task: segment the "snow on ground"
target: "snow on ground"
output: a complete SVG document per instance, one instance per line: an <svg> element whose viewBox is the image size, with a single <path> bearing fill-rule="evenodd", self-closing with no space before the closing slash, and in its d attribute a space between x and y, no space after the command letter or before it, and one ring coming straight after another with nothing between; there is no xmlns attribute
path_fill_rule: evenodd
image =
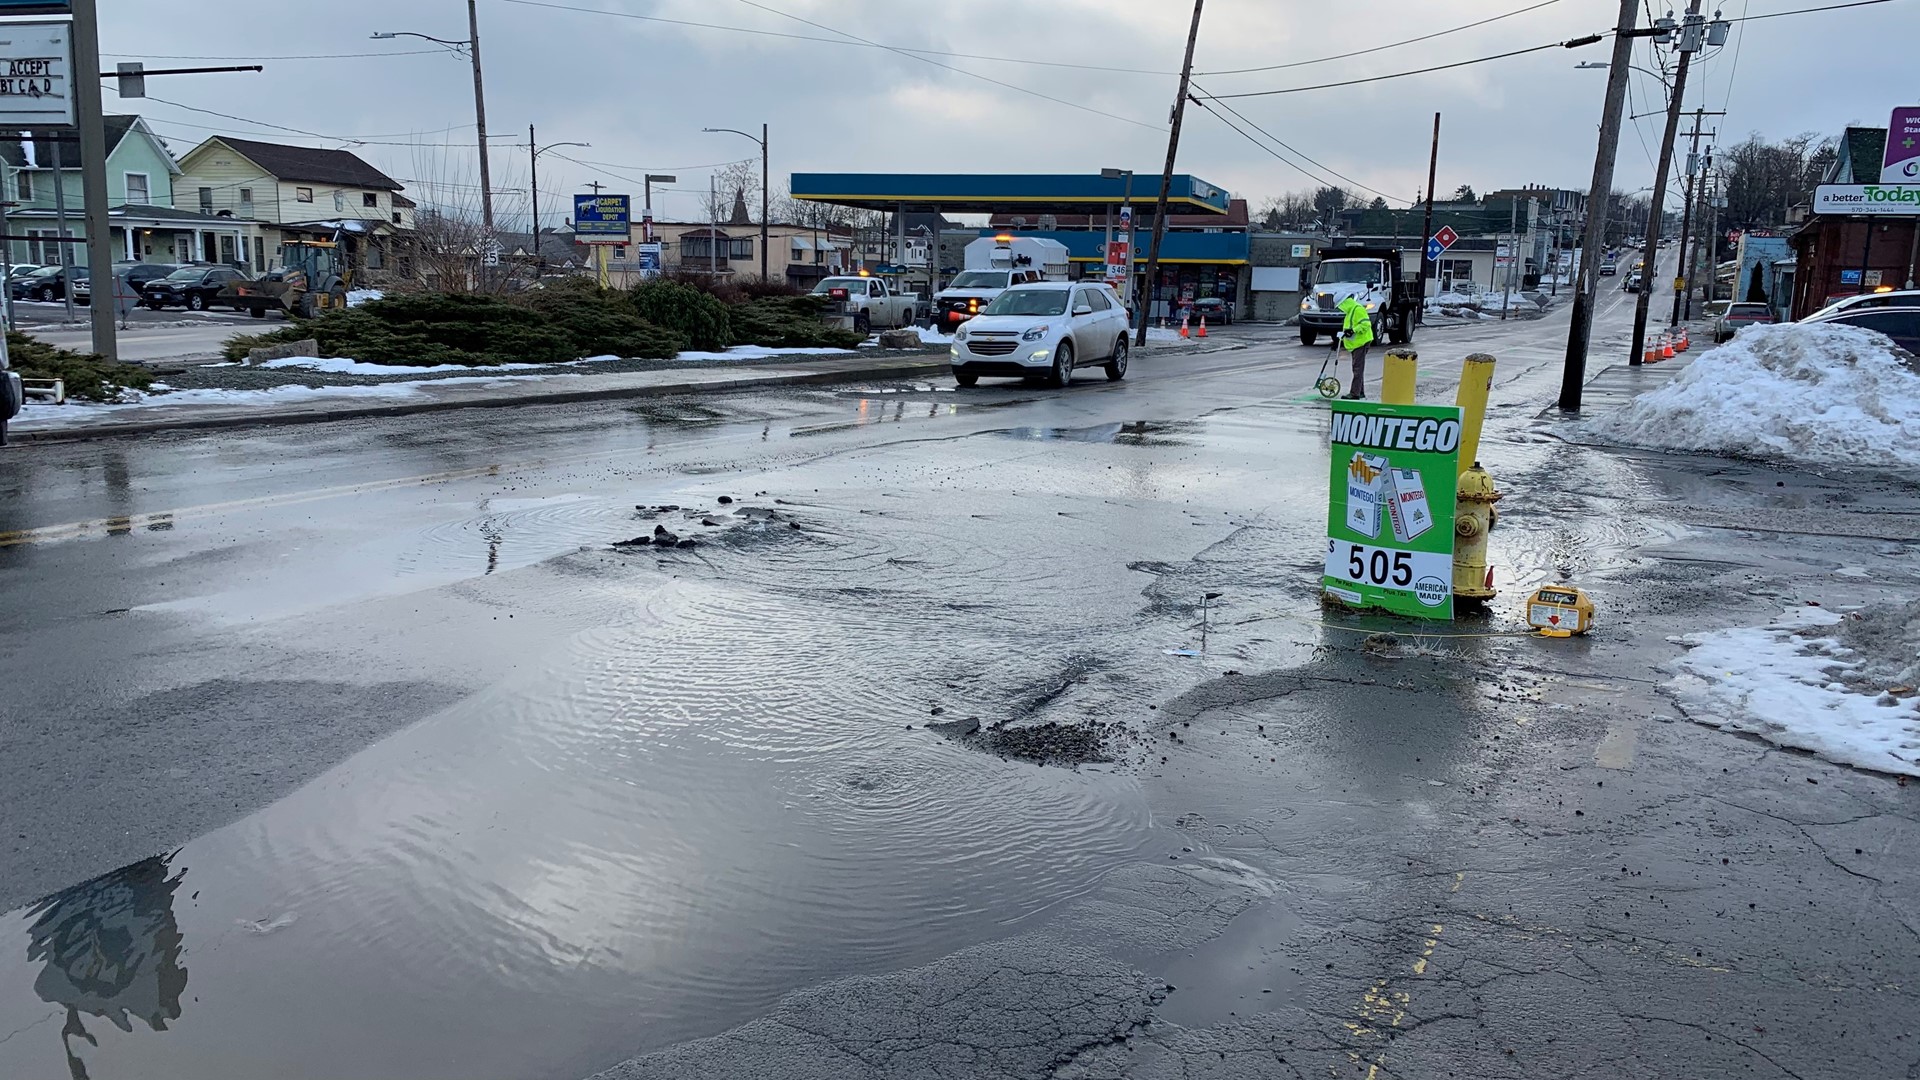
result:
<svg viewBox="0 0 1920 1080"><path fill-rule="evenodd" d="M482 368L451 364L420 366L376 364L345 358L292 357L260 362L251 366L263 369L300 370L322 373L372 376L433 374L458 371L477 372L521 371L554 367L565 367L618 360L618 356L607 354L556 364L511 363ZM788 356L846 354L849 350L837 348L767 347L749 345L732 347L722 352L685 351L678 354L675 360L695 362Z"/></svg>
<svg viewBox="0 0 1920 1080"><path fill-rule="evenodd" d="M1727 730L1752 733L1780 746L1808 750L1829 761L1886 772L1920 776L1920 707L1911 684L1893 685L1891 679L1912 675L1915 651L1913 604L1887 612L1841 616L1818 607L1792 609L1766 626L1719 630L1679 638L1691 650L1674 665L1679 674L1666 687L1691 720ZM1892 633L1856 631L1855 622ZM1890 663L1883 654L1889 647L1901 654Z"/></svg>
<svg viewBox="0 0 1920 1080"><path fill-rule="evenodd" d="M722 352L683 351L674 358L678 361L707 361L784 356L834 355L848 355L853 350L833 347L768 347L752 345L733 346Z"/></svg>
<svg viewBox="0 0 1920 1080"><path fill-rule="evenodd" d="M376 289L357 289L348 291L346 301L349 307L357 306L368 301L384 299L384 291Z"/></svg>
<svg viewBox="0 0 1920 1080"><path fill-rule="evenodd" d="M192 389L161 393L127 392L119 402L100 404L27 404L13 422L37 429L73 427L101 421L128 410L167 406L277 406L325 400L356 399L402 399L418 395L425 386L500 383L547 378L540 375L459 377L420 381L344 386L317 386L288 385L264 389Z"/></svg>
<svg viewBox="0 0 1920 1080"><path fill-rule="evenodd" d="M1668 384L1637 397L1627 406L1579 426L1597 438L1636 446L1768 458L1869 469L1890 466L1920 469L1920 379L1885 337L1859 328L1832 324L1782 324L1746 328L1730 343L1703 353Z"/></svg>

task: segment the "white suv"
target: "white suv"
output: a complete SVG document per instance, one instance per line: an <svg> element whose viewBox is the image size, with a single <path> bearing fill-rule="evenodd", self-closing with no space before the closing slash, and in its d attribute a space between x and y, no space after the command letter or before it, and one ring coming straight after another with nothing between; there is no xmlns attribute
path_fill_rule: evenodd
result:
<svg viewBox="0 0 1920 1080"><path fill-rule="evenodd" d="M1054 386L1066 386L1077 366L1102 364L1109 380L1124 379L1129 360L1128 319L1125 308L1111 287L1101 282L1045 282L1016 286L1000 294L975 317L958 327L949 357L955 379L961 387L973 387L982 375L1046 379Z"/></svg>

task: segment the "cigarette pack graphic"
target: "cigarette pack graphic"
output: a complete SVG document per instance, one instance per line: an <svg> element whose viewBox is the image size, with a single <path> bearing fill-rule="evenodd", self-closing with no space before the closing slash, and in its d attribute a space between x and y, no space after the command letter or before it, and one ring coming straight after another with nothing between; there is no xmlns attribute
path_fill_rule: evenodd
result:
<svg viewBox="0 0 1920 1080"><path fill-rule="evenodd" d="M1434 523L1421 475L1416 469L1388 469L1385 476L1389 516L1394 538L1401 543L1409 542L1431 529Z"/></svg>
<svg viewBox="0 0 1920 1080"><path fill-rule="evenodd" d="M1346 525L1354 531L1370 538L1379 538L1387 493L1387 475L1388 460L1382 456L1371 456L1356 451L1348 467Z"/></svg>

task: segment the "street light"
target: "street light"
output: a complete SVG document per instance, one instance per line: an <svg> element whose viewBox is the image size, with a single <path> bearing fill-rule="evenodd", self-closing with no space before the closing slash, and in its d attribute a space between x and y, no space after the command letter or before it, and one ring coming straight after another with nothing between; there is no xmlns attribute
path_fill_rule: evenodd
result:
<svg viewBox="0 0 1920 1080"><path fill-rule="evenodd" d="M488 240L492 239L494 222L483 90L482 67L477 17L476 0L468 0L470 38L463 41L455 41L415 32L375 32L370 36L374 39L384 40L404 36L416 37L457 50L465 48L471 61L473 76L483 224Z"/></svg>
<svg viewBox="0 0 1920 1080"><path fill-rule="evenodd" d="M529 124L531 215L531 232L536 262L536 277L544 273L544 251L541 241L539 226L537 168L539 155L560 147L590 147L591 143L567 141L554 142L542 147L536 145L534 124Z"/></svg>
<svg viewBox="0 0 1920 1080"><path fill-rule="evenodd" d="M768 127L763 123L762 134L757 138L747 132L736 129L707 127L701 130L705 133L731 133L740 135L758 143L762 151L762 211L760 227L760 254L761 276L764 281L769 275L768 254Z"/></svg>
<svg viewBox="0 0 1920 1080"><path fill-rule="evenodd" d="M656 182L670 184L677 182L677 176L668 174L648 174L643 175L644 202L643 207L643 242L653 243L653 218L651 206L651 185Z"/></svg>
<svg viewBox="0 0 1920 1080"><path fill-rule="evenodd" d="M1123 192L1123 216L1126 220L1125 254L1124 281L1123 302L1131 312L1133 294L1133 257L1132 248L1133 232L1131 214L1131 186L1134 173L1129 169L1102 168L1099 175L1106 180L1124 179L1125 185ZM1112 213L1109 207L1106 236L1109 253L1113 242L1113 226Z"/></svg>

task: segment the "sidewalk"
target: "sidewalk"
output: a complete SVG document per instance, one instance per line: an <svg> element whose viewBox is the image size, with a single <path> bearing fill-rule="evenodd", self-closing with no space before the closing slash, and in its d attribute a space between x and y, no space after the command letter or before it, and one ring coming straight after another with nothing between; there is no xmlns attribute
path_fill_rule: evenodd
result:
<svg viewBox="0 0 1920 1080"><path fill-rule="evenodd" d="M485 375L363 385L285 386L271 390L246 392L244 401L231 391L185 391L133 404L34 406L7 426L10 443L101 438L166 431L331 421L458 409L561 404L594 400L929 376L945 373L949 364L945 355L913 354L822 358L781 365L731 365L593 374Z"/></svg>

